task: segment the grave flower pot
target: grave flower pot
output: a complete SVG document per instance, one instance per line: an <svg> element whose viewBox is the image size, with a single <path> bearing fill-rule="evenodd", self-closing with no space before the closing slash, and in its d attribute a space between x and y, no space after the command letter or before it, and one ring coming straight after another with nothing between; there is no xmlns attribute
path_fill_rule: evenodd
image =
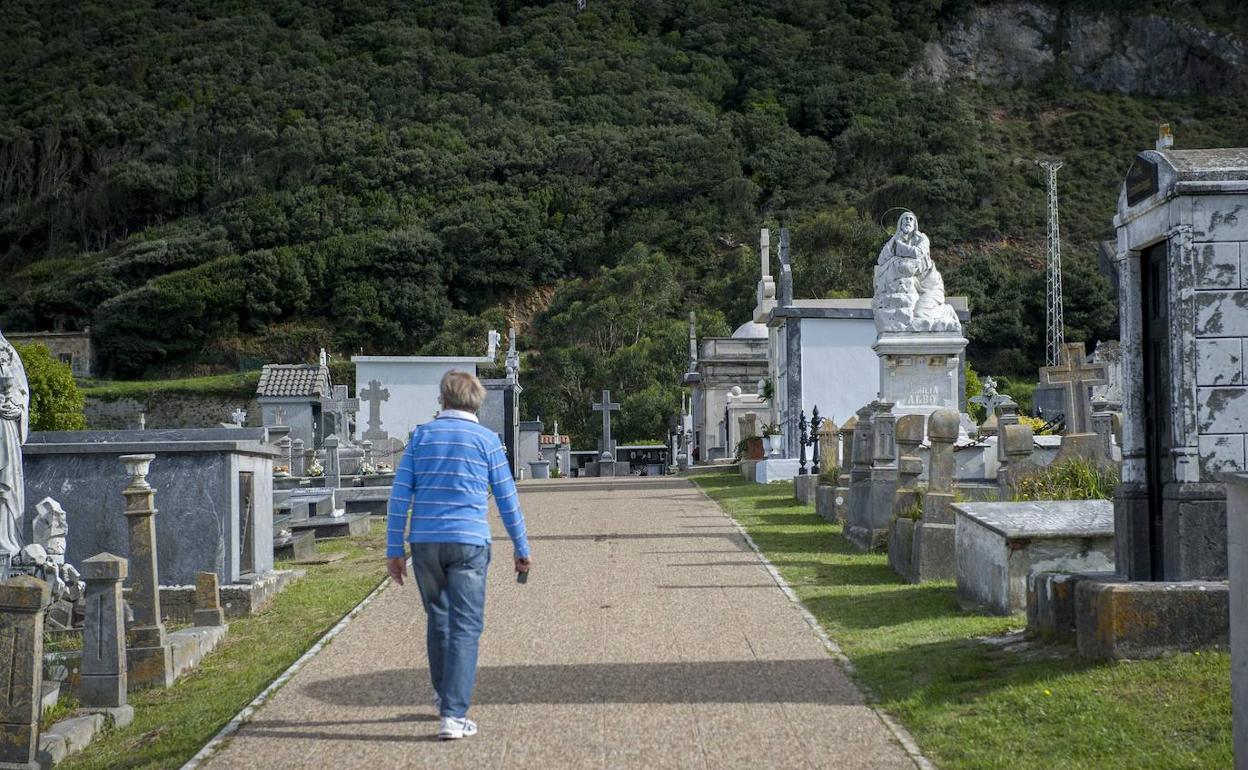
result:
<svg viewBox="0 0 1248 770"><path fill-rule="evenodd" d="M769 455L779 455L781 452L782 440L782 435L778 434L774 434L766 437L767 446Z"/></svg>

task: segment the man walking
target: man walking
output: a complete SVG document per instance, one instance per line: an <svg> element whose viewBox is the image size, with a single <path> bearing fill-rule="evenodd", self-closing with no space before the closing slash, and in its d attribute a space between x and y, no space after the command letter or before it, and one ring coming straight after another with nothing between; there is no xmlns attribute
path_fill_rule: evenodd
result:
<svg viewBox="0 0 1248 770"><path fill-rule="evenodd" d="M397 469L388 508L387 553L389 575L402 586L404 579L404 534L410 546L412 568L427 617L427 648L435 700L441 719L438 737L447 741L477 734L477 724L466 717L475 683L479 638L483 629L487 571L491 556L488 518L488 496L492 489L502 521L513 544L515 572L526 573L531 565L524 521L506 453L496 434L479 424L477 415L487 392L474 375L452 369L441 379L439 399L442 409L436 419L415 429Z"/></svg>

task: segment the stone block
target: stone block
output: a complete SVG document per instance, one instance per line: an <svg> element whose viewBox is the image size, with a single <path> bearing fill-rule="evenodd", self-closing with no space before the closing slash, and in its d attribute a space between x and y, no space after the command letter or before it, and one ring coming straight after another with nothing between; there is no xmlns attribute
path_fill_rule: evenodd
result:
<svg viewBox="0 0 1248 770"><path fill-rule="evenodd" d="M1232 289L1240 287L1240 265L1239 244L1234 242L1194 244L1196 248L1196 289Z"/></svg>
<svg viewBox="0 0 1248 770"><path fill-rule="evenodd" d="M756 463L753 481L764 484L782 481L788 481L797 476L800 462L796 459L780 458L770 458Z"/></svg>
<svg viewBox="0 0 1248 770"><path fill-rule="evenodd" d="M818 484L818 475L805 474L807 475L797 475L793 477L794 487L794 498L804 505L811 506L815 505L815 497Z"/></svg>
<svg viewBox="0 0 1248 770"><path fill-rule="evenodd" d="M122 728L127 726L133 722L134 715L134 711L133 707L127 704L119 707L105 707L84 709L87 713L98 714L105 717L106 721L113 728Z"/></svg>
<svg viewBox="0 0 1248 770"><path fill-rule="evenodd" d="M43 626L43 609L50 603L50 590L47 584L32 577L20 576L0 584L0 639L4 640L4 661L0 671L0 753L0 765L29 766L36 761L39 734L38 723L41 715Z"/></svg>
<svg viewBox="0 0 1248 770"><path fill-rule="evenodd" d="M1070 573L1036 572L1029 576L1027 582L1027 632L1033 636L1053 641L1073 644L1076 640L1076 625L1075 594L1078 583L1087 579L1106 581L1114 581L1114 575L1108 572L1094 573Z"/></svg>
<svg viewBox="0 0 1248 770"><path fill-rule="evenodd" d="M888 555L889 563L893 570L905 580L911 580L912 568L913 543L915 523L912 519L901 517L895 519L890 523L888 545Z"/></svg>
<svg viewBox="0 0 1248 770"><path fill-rule="evenodd" d="M1197 424L1200 434L1228 434L1248 432L1248 387L1198 387L1197 392Z"/></svg>
<svg viewBox="0 0 1248 770"><path fill-rule="evenodd" d="M1232 290L1218 291L1200 291L1195 293L1196 323L1196 336L1205 338L1218 337L1248 337L1248 292Z"/></svg>
<svg viewBox="0 0 1248 770"><path fill-rule="evenodd" d="M1226 472L1238 472L1245 469L1245 442L1242 434L1200 436L1198 440L1200 471L1203 478L1216 478L1216 474Z"/></svg>
<svg viewBox="0 0 1248 770"><path fill-rule="evenodd" d="M912 549L910 582L917 583L938 580L954 580L956 576L955 524L929 522L924 520L916 523Z"/></svg>
<svg viewBox="0 0 1248 770"><path fill-rule="evenodd" d="M1166 580L1221 580L1227 577L1226 505L1223 490L1219 484L1187 484L1183 485L1168 485L1163 494L1163 534Z"/></svg>
<svg viewBox="0 0 1248 770"><path fill-rule="evenodd" d="M848 517L848 513L850 490L848 483L836 485L833 494L833 517L832 521L836 523L845 523Z"/></svg>
<svg viewBox="0 0 1248 770"><path fill-rule="evenodd" d="M1158 657L1169 653L1228 646L1229 642L1229 585L1223 582L1118 582L1083 580L1075 588L1076 635L1079 655L1096 659L1134 659Z"/></svg>
<svg viewBox="0 0 1248 770"><path fill-rule="evenodd" d="M100 714L91 713L62 720L53 725L47 730L47 734L58 736L64 740L66 752L72 754L82 750L88 746L97 734L103 730L105 723L105 717Z"/></svg>
<svg viewBox="0 0 1248 770"><path fill-rule="evenodd" d="M1197 339L1196 344L1197 359L1196 364L1197 385L1202 386L1218 386L1245 385L1244 366L1242 351L1242 340L1235 338L1227 339Z"/></svg>
<svg viewBox="0 0 1248 770"><path fill-rule="evenodd" d="M55 765L60 764L69 754L64 736L46 731L40 736L39 743L38 761L40 766Z"/></svg>
<svg viewBox="0 0 1248 770"><path fill-rule="evenodd" d="M293 532L313 531L317 540L340 537L355 537L367 534L369 526L369 516L361 514L345 514L337 517L314 517L302 522L292 522L290 526Z"/></svg>
<svg viewBox="0 0 1248 770"><path fill-rule="evenodd" d="M127 667L128 691L132 692L147 687L170 687L174 681L173 652L168 643L155 646L131 647L127 649Z"/></svg>
<svg viewBox="0 0 1248 770"><path fill-rule="evenodd" d="M998 614L1021 612L1026 608L1027 576L1033 571L1105 571L1113 568L1113 505L1108 501L1091 500L1087 501L1045 501L1010 503L958 503L953 506L956 513L956 577L959 597L965 602Z"/></svg>
<svg viewBox="0 0 1248 770"><path fill-rule="evenodd" d="M821 484L817 486L815 504L816 514L829 523L836 523L836 508L835 501L837 488L826 484Z"/></svg>

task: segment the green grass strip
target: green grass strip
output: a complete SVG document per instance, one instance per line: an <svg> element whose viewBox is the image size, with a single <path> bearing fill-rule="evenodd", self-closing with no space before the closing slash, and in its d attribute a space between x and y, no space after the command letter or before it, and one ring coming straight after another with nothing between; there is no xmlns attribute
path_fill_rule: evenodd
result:
<svg viewBox="0 0 1248 770"><path fill-rule="evenodd" d="M83 768L177 768L189 759L232 718L318 640L331 627L379 585L384 576L384 523L377 521L367 536L318 542L318 552L346 552L346 558L333 564L308 566L306 576L288 586L265 611L249 618L232 621L224 641L193 671L167 689L150 689L131 694L130 702L135 708L135 722L123 729L112 731L57 767L72 770Z"/></svg>
<svg viewBox="0 0 1248 770"><path fill-rule="evenodd" d="M860 554L841 534L841 527L828 524L794 499L792 483L757 485L728 472L691 478L744 527L855 667L857 677L881 707L898 718L910 731L926 755L942 768L1089 768L1219 768L1232 766L1229 654L1212 650L1149 661L1093 663L1068 654L1058 659L1004 650L979 640L1017 630L1026 625L1022 617L994 617L961 610L951 581L908 585L889 568L885 553Z"/></svg>
<svg viewBox="0 0 1248 770"><path fill-rule="evenodd" d="M254 395L259 378L259 371L178 379L123 381L97 380L87 381L80 386L83 396L108 401L124 398L139 398L156 394L233 395L248 397Z"/></svg>

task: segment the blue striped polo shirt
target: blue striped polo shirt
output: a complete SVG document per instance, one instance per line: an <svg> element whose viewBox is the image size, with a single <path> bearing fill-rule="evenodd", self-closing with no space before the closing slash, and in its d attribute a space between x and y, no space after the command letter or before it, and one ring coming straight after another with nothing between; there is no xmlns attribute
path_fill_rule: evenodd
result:
<svg viewBox="0 0 1248 770"><path fill-rule="evenodd" d="M488 521L488 496L493 491L502 521L519 557L527 557L529 553L525 524L506 453L497 435L479 424L474 414L455 410L443 410L438 418L415 429L397 468L388 507L387 530L387 557L402 557L405 542L445 542L483 545L492 542Z"/></svg>

